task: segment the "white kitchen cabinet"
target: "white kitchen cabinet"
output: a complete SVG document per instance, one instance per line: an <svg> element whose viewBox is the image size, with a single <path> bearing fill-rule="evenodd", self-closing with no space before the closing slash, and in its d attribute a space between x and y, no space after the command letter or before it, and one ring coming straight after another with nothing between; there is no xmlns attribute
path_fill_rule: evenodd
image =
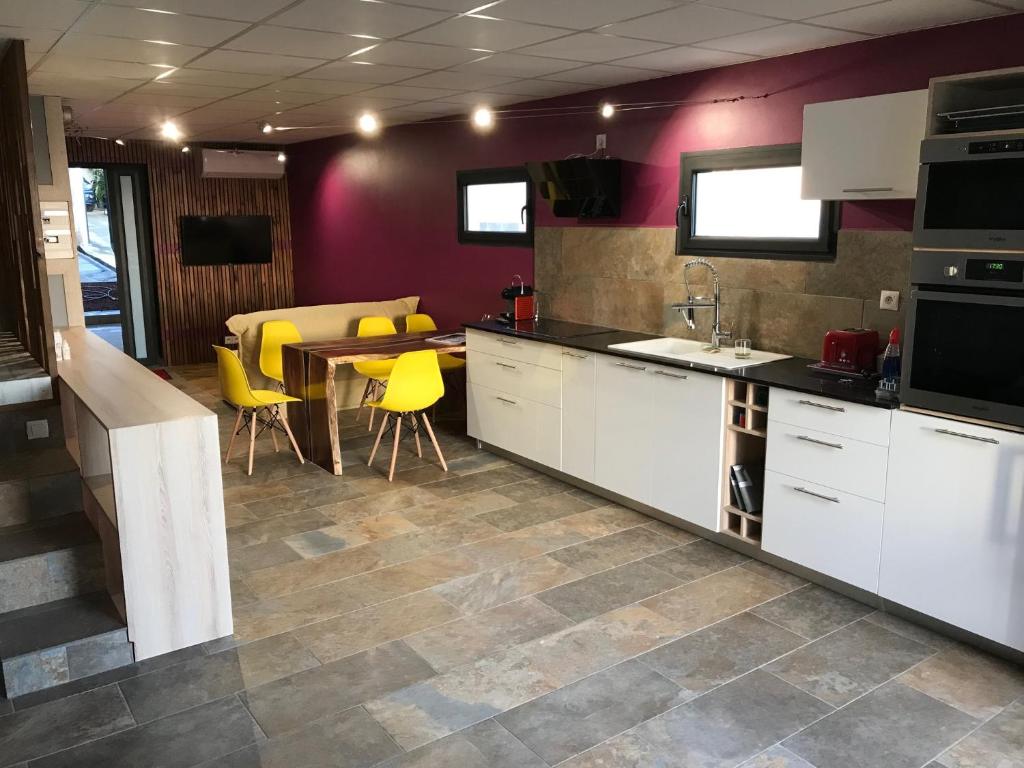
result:
<svg viewBox="0 0 1024 768"><path fill-rule="evenodd" d="M916 197L920 144L925 135L927 116L927 89L806 105L804 111L802 150L802 198L817 200L854 200Z"/></svg>
<svg viewBox="0 0 1024 768"><path fill-rule="evenodd" d="M600 354L597 359L596 433L594 484L641 503L650 503L654 446L652 439L654 413L648 392L651 378L645 363Z"/></svg>
<svg viewBox="0 0 1024 768"><path fill-rule="evenodd" d="M562 355L561 385L562 421L561 433L562 445L562 471L572 476L593 483L595 470L596 402L596 353L563 348Z"/></svg>
<svg viewBox="0 0 1024 768"><path fill-rule="evenodd" d="M559 409L510 393L491 389L485 386L470 382L467 388L467 432L471 436L498 447L555 469L560 469L560 414Z"/></svg>
<svg viewBox="0 0 1024 768"><path fill-rule="evenodd" d="M877 592L883 518L883 504L768 470L765 477L765 518L762 547L766 551L871 592Z"/></svg>
<svg viewBox="0 0 1024 768"><path fill-rule="evenodd" d="M719 521L724 419L725 378L717 376L679 369L652 367L649 371L649 399L653 412L649 438L653 448L651 459L651 506L675 517L712 530L719 530Z"/></svg>
<svg viewBox="0 0 1024 768"><path fill-rule="evenodd" d="M1024 435L898 410L893 419L880 574L879 594L884 598L1024 652Z"/></svg>

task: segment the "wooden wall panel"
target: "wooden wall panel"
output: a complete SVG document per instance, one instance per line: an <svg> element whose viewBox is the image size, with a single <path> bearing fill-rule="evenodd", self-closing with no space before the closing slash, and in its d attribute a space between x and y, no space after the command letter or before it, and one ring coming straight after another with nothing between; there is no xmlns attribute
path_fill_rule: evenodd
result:
<svg viewBox="0 0 1024 768"><path fill-rule="evenodd" d="M290 215L286 180L202 179L201 174L201 153L198 147L186 155L176 146L161 142L129 141L126 146L91 138L68 138L69 163L115 163L144 165L148 172L153 239L163 356L169 365L214 361L211 345L223 342L226 320L233 314L291 306L294 302ZM273 263L256 265L184 267L180 259L179 217L190 215L271 215L273 223Z"/></svg>

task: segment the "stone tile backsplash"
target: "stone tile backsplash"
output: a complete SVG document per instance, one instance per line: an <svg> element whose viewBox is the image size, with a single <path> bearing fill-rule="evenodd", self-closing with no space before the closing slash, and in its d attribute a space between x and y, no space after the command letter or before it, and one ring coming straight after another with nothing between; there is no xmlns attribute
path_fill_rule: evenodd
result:
<svg viewBox="0 0 1024 768"><path fill-rule="evenodd" d="M767 259L711 258L721 277L723 327L739 338L751 338L756 348L814 358L820 357L822 337L828 328L875 327L884 339L892 327L903 325L902 305L909 296L910 232L843 230L839 234L836 260L828 262L775 261ZM713 311L697 310L697 329L692 332L671 305L686 300L681 269L689 257L675 255L675 230L670 228L575 227L571 228L538 228L535 233L535 287L540 291L541 313L556 318L683 338L709 339ZM879 294L882 289L901 291L901 311L895 312L879 310ZM691 270L691 289L695 295L711 295L707 270Z"/></svg>

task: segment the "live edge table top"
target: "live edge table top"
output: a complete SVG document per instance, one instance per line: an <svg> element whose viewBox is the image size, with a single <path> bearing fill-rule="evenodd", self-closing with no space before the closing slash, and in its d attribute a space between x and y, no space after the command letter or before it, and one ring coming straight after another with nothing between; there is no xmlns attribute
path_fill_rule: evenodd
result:
<svg viewBox="0 0 1024 768"><path fill-rule="evenodd" d="M428 341L428 339L462 332L427 331L414 333L393 334L369 337L353 337L330 340L298 343L286 345L309 355L321 358L335 365L340 364L385 359L395 357L403 353L430 349L440 353L464 352L466 348L464 344L445 345Z"/></svg>

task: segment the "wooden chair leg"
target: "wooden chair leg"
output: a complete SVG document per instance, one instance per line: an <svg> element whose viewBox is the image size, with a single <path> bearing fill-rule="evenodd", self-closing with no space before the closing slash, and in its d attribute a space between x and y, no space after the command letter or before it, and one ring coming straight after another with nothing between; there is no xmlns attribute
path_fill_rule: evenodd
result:
<svg viewBox="0 0 1024 768"><path fill-rule="evenodd" d="M243 413L243 408L238 407L236 417L229 440L224 460L225 466L229 463L235 439L239 430Z"/></svg>
<svg viewBox="0 0 1024 768"><path fill-rule="evenodd" d="M418 458L422 458L422 452L421 441L419 431L419 424L415 413L411 413L410 416L414 433L417 454Z"/></svg>
<svg viewBox="0 0 1024 768"><path fill-rule="evenodd" d="M382 417L382 421L374 444L369 457L368 466L372 465L373 460L380 444L383 434L388 422L388 417L386 413Z"/></svg>
<svg viewBox="0 0 1024 768"><path fill-rule="evenodd" d="M400 438L402 419L403 418L402 414L395 414L396 418L394 433L392 456L388 478L389 482L393 481L393 477L397 460L397 456Z"/></svg>
<svg viewBox="0 0 1024 768"><path fill-rule="evenodd" d="M438 458L444 471L447 472L448 468L432 428L425 412L421 412L420 416L429 436Z"/></svg>
<svg viewBox="0 0 1024 768"><path fill-rule="evenodd" d="M250 442L248 462L248 470L247 475L252 476L256 431L256 418L257 410L253 407L250 417L249 422Z"/></svg>
<svg viewBox="0 0 1024 768"><path fill-rule="evenodd" d="M293 449L299 460L300 464L304 464L305 460L294 436L286 419L281 418L281 423L288 437ZM282 406L278 406L279 411Z"/></svg>
<svg viewBox="0 0 1024 768"><path fill-rule="evenodd" d="M272 425L270 428L270 430L272 441L274 447L275 453L279 453L280 449L276 435L276 427L273 426L274 413L269 407L265 409L267 412Z"/></svg>
<svg viewBox="0 0 1024 768"><path fill-rule="evenodd" d="M366 383L359 407L358 406L355 423L358 423L361 416L362 410L365 406L365 404L369 398L370 393L373 381L372 379L367 379ZM371 419L372 417L372 408L371 410Z"/></svg>

